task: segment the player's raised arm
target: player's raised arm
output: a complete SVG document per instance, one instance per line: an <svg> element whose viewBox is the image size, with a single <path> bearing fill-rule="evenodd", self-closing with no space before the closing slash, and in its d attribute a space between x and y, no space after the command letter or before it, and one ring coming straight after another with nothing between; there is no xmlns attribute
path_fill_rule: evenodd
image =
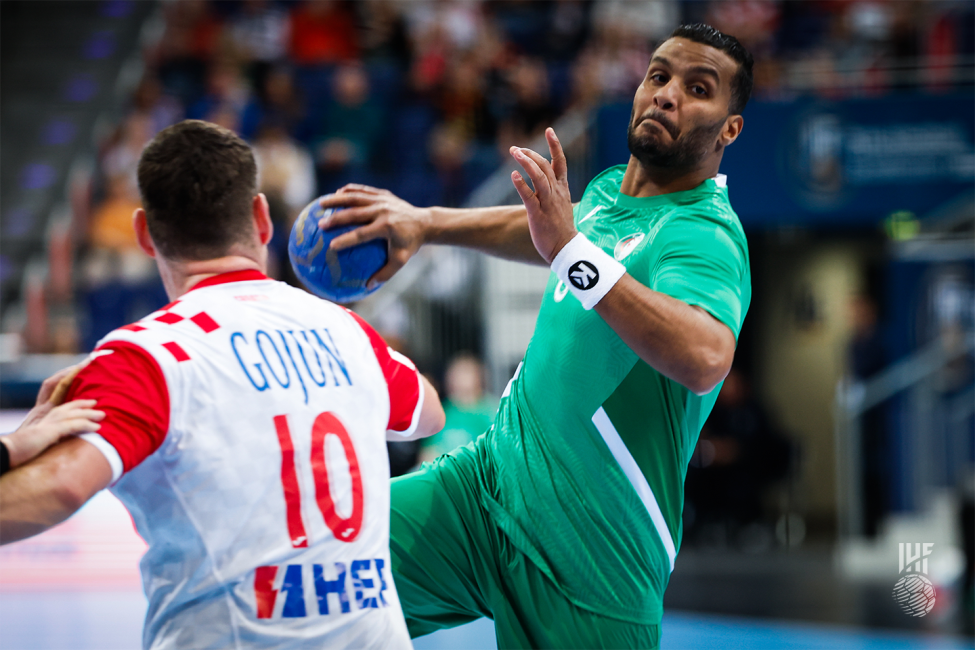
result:
<svg viewBox="0 0 975 650"><path fill-rule="evenodd" d="M564 154L553 128L546 131L552 162L532 150L512 147L511 154L531 180L534 190L529 187L521 173L513 171L512 180L525 205L534 245L563 282L577 294L585 309L595 309L629 347L654 369L700 395L710 392L730 372L736 344L735 336L729 328L705 310L646 287L627 273L624 266L578 233L573 223Z"/></svg>
<svg viewBox="0 0 975 650"><path fill-rule="evenodd" d="M321 221L319 227L326 228L357 224L362 226L334 239L330 247L338 250L377 238L386 238L389 242L389 262L371 278L379 283L388 280L426 243L462 246L505 259L536 264L545 264L532 243L528 227L527 213L523 205L471 208L416 207L386 190L351 183L321 200L324 208L346 208Z"/></svg>
<svg viewBox="0 0 975 650"><path fill-rule="evenodd" d="M651 366L699 395L707 394L717 386L730 372L734 357L736 342L734 334L727 326L702 309L645 287L631 276L625 275L595 308L597 312L637 354Z"/></svg>

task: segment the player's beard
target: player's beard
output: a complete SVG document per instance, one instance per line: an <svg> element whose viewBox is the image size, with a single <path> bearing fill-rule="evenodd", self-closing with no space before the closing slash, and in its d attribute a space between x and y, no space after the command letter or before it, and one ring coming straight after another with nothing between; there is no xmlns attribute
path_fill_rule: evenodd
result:
<svg viewBox="0 0 975 650"><path fill-rule="evenodd" d="M672 141L669 145L665 145L657 134L643 135L637 134L632 114L627 135L628 146L631 153L645 168L662 168L671 171L679 171L693 169L708 155L715 145L717 136L724 127L726 117L711 124L699 125L682 134L668 118L660 113L652 112L645 119L652 118L671 135Z"/></svg>

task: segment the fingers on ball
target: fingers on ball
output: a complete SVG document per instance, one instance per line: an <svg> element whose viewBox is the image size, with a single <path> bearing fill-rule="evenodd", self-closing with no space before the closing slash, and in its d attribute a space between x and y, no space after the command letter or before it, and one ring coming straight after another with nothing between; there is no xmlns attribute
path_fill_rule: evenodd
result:
<svg viewBox="0 0 975 650"><path fill-rule="evenodd" d="M386 231L384 226L376 223L372 223L350 231L334 238L330 244L330 248L334 250L341 250L358 244L385 237Z"/></svg>

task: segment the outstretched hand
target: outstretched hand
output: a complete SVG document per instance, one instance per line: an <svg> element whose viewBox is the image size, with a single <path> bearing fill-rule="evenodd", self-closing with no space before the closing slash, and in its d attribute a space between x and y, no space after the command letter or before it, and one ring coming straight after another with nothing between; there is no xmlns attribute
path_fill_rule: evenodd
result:
<svg viewBox="0 0 975 650"><path fill-rule="evenodd" d="M386 190L358 184L349 184L319 201L322 208L343 208L322 219L319 223L321 230L349 225L361 226L331 240L330 249L338 251L374 239L385 238L388 242L388 262L369 279L368 286L389 280L417 251L424 242L424 226L429 220L429 211L415 206Z"/></svg>
<svg viewBox="0 0 975 650"><path fill-rule="evenodd" d="M15 467L35 457L49 447L65 437L88 432L96 432L100 427L99 423L105 416L104 411L94 410L95 400L76 400L67 403L63 401L73 379L90 361L91 357L78 364L61 370L44 381L37 397L36 404L16 431L4 437L4 442L10 455L11 467Z"/></svg>
<svg viewBox="0 0 975 650"><path fill-rule="evenodd" d="M577 233L573 219L573 208L567 178L567 162L560 143L553 129L547 128L545 134L551 157L551 163L538 153L526 148L511 147L509 151L531 180L534 187L534 192L519 171L513 171L511 177L514 185L527 210L530 234L536 250L550 265L558 253Z"/></svg>

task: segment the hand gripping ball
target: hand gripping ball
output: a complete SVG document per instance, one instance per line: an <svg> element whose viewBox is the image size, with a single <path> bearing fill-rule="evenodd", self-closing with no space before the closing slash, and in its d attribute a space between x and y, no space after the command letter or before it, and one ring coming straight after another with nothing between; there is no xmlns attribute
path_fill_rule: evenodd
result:
<svg viewBox="0 0 975 650"><path fill-rule="evenodd" d="M318 226L320 219L332 213L333 209L322 209L317 198L302 210L291 231L288 248L289 255L294 271L305 286L315 295L335 302L346 303L361 299L377 288L366 289L366 281L388 262L387 242L384 238L373 240L336 252L329 250L329 243L336 237L359 226L356 225L344 226L323 231Z"/></svg>

